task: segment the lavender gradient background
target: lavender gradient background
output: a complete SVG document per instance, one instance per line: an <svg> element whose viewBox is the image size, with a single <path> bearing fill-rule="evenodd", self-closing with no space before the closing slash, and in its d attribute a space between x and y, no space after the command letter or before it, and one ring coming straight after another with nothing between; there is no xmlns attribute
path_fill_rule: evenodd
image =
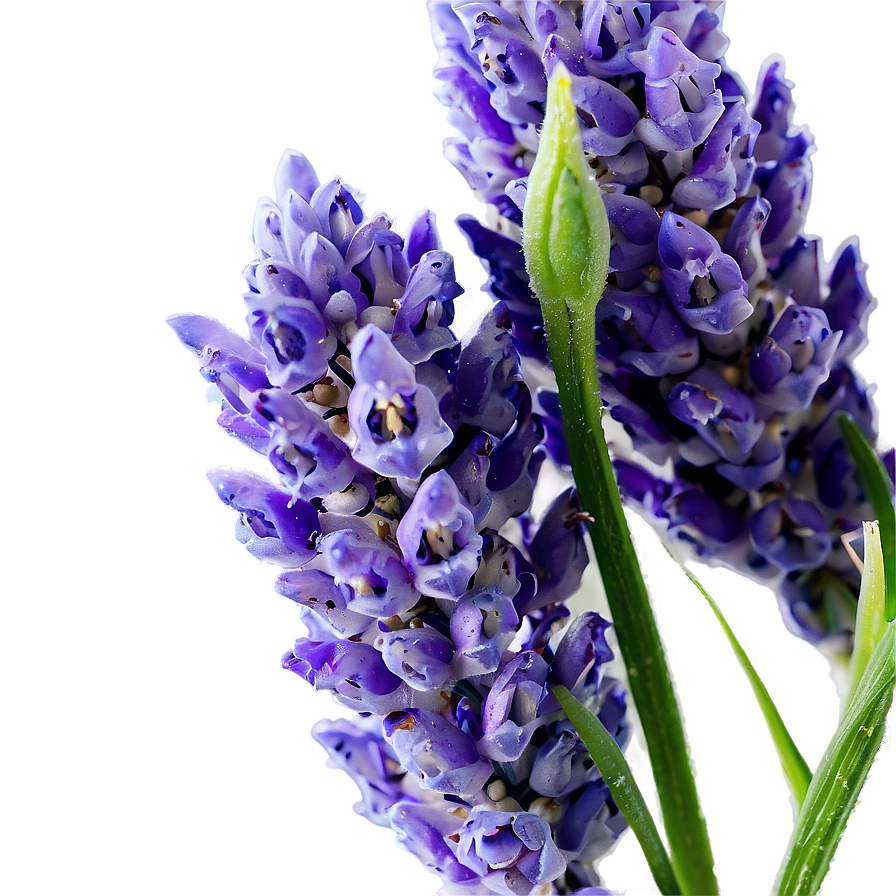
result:
<svg viewBox="0 0 896 896"><path fill-rule="evenodd" d="M423 5L386 3L6 3L2 4L2 372L3 376L2 889L3 893L431 893L435 880L391 846L391 836L352 817L353 788L343 776L324 770L322 753L306 732L329 703L279 668L278 656L298 632L293 606L269 594L269 574L229 543L230 521L200 474L210 463L243 462L245 453L216 432L192 363L160 321L167 311L186 306L240 322L239 278L255 196L267 193L281 147L300 146L326 175L337 169L371 193L367 208L401 209L404 222L423 200L439 210L449 249L463 251L448 222L471 204L460 179L439 157L438 144L448 132L428 76L434 59ZM847 234L861 233L870 286L882 302L873 326L880 340L866 366L890 409L893 402L893 40L894 6L889 2L730 3L731 60L751 85L764 55L781 51L798 86L799 120L810 122L820 146L811 230L825 236L827 256ZM476 261L459 264L473 302L481 279Z"/></svg>

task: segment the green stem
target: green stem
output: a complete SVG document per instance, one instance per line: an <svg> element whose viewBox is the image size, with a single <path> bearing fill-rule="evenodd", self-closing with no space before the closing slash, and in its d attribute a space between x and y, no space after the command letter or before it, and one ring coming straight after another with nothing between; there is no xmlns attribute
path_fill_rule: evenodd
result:
<svg viewBox="0 0 896 896"><path fill-rule="evenodd" d="M631 693L643 727L675 873L686 895L710 896L719 892L708 833L698 797L681 716L663 646L623 510L602 427L593 314L570 311L556 313L543 304L547 340L557 381L568 449L581 504L595 521L587 527L607 593L611 616L628 674Z"/></svg>
<svg viewBox="0 0 896 896"><path fill-rule="evenodd" d="M613 798L639 842L658 888L664 896L673 896L681 891L669 858L654 821L622 751L600 720L563 686L554 686L552 690L589 751Z"/></svg>
<svg viewBox="0 0 896 896"><path fill-rule="evenodd" d="M813 777L797 821L775 885L775 893L785 896L817 893L822 883L883 738L886 715L892 703L896 672L894 657L894 623L889 623L884 634L877 644L857 690Z"/></svg>

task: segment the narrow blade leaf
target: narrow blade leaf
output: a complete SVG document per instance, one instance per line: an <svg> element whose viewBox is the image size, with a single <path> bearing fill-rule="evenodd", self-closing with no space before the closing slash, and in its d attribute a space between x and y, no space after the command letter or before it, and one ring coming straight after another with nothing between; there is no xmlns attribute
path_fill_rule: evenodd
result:
<svg viewBox="0 0 896 896"><path fill-rule="evenodd" d="M584 161L568 71L558 63L549 82L546 116L540 146L528 185L523 225L523 246L531 284L540 301L551 362L555 372L571 464L582 506L592 519L588 529L609 602L611 615L627 671L631 694L642 723L675 873L685 896L718 894L708 833L700 805L681 716L665 654L623 510L603 430L595 338L595 309L605 284L609 247L609 229L600 191Z"/></svg>
<svg viewBox="0 0 896 896"><path fill-rule="evenodd" d="M670 860L653 819L623 754L613 738L597 717L564 687L555 685L552 690L593 758L616 803L639 842L656 883L662 894L679 894L681 890L675 876Z"/></svg>
<svg viewBox="0 0 896 896"><path fill-rule="evenodd" d="M850 658L846 707L856 691L875 647L886 627L885 608L885 576L883 566L883 553L879 525L875 522L863 523L864 534L864 565L857 609L854 648Z"/></svg>
<svg viewBox="0 0 896 896"><path fill-rule="evenodd" d="M753 691L779 758L781 767L798 807L802 805L806 795L812 775L811 771L792 738L763 682L727 622L718 605L694 575L686 567L682 566L688 577L699 590L708 603L720 625Z"/></svg>
<svg viewBox="0 0 896 896"><path fill-rule="evenodd" d="M828 870L851 813L854 808L883 738L886 715L892 705L896 671L896 654L894 650L894 630L896 623L890 622L876 646L859 685L811 781L808 792L797 819L776 883L775 892L781 896L817 893Z"/></svg>
<svg viewBox="0 0 896 896"><path fill-rule="evenodd" d="M846 414L840 414L838 420L846 446L857 468L860 480L879 523L883 554L886 603L886 620L891 623L896 617L896 512L894 508L894 493L893 484L883 464L854 420Z"/></svg>

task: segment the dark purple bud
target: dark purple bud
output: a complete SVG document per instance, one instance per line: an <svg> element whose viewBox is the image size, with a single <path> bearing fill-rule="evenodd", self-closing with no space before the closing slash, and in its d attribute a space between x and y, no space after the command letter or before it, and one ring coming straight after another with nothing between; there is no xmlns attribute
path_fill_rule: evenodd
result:
<svg viewBox="0 0 896 896"><path fill-rule="evenodd" d="M851 358L863 348L867 341L868 316L877 303L871 295L864 274L867 265L862 262L857 239L853 238L841 247L829 279L829 292L822 306L833 329L843 331L843 337L837 352L837 361L843 361Z"/></svg>
<svg viewBox="0 0 896 896"><path fill-rule="evenodd" d="M239 514L236 536L255 557L289 568L299 567L315 555L315 540L320 531L317 512L309 502L295 499L260 478L248 473L222 469L209 471L208 477L223 503L233 508Z"/></svg>
<svg viewBox="0 0 896 896"><path fill-rule="evenodd" d="M599 677L599 671L596 667L610 661L615 655L607 642L605 633L610 624L597 613L588 611L579 616L567 627L550 663L550 682L560 684L573 691L586 682L590 685L595 685Z"/></svg>
<svg viewBox="0 0 896 896"><path fill-rule="evenodd" d="M611 242L609 262L609 271L616 272L638 271L645 266L657 263L657 249L656 242L660 227L660 217L655 208L643 199L621 193L606 193L602 195L609 222Z"/></svg>
<svg viewBox="0 0 896 896"><path fill-rule="evenodd" d="M664 518L663 504L670 494L670 485L662 479L655 477L642 467L628 461L616 458L613 462L618 484L624 499L637 502L652 518Z"/></svg>
<svg viewBox="0 0 896 896"><path fill-rule="evenodd" d="M557 724L549 737L539 749L533 763L528 784L537 792L547 797L561 797L582 786L586 779L594 780L599 774L589 753L570 722L564 721Z"/></svg>
<svg viewBox="0 0 896 896"><path fill-rule="evenodd" d="M831 541L827 531L827 524L815 505L805 500L794 498L782 498L773 500L752 514L750 521L750 531L753 543L757 550L778 567L786 572L820 566L831 551Z"/></svg>
<svg viewBox="0 0 896 896"><path fill-rule="evenodd" d="M810 204L812 184L812 169L810 158L815 149L812 135L806 130L800 130L787 139L783 154L774 169L757 171L756 181L764 198L771 204L771 211L761 237L762 250L767 259L777 258L794 243L804 227Z"/></svg>
<svg viewBox="0 0 896 896"><path fill-rule="evenodd" d="M435 397L427 387L417 384L413 366L398 353L388 336L371 324L357 334L351 344L353 371L356 382L348 401L349 421L357 437L352 453L356 460L383 476L396 476L419 479L425 469L452 440L451 430L440 416Z"/></svg>
<svg viewBox="0 0 896 896"><path fill-rule="evenodd" d="M570 799L565 812L555 830L555 840L558 847L568 859L581 858L586 861L593 855L598 856L607 851L619 836L620 827L616 821L619 811L611 800L609 790L601 779L587 784Z"/></svg>
<svg viewBox="0 0 896 896"><path fill-rule="evenodd" d="M776 285L782 294L790 296L796 304L822 308L822 276L825 266L821 240L816 238L812 239L800 236L780 258L775 274Z"/></svg>
<svg viewBox="0 0 896 896"><path fill-rule="evenodd" d="M428 788L437 792L469 797L479 792L493 773L491 765L481 758L472 739L447 719L433 711L420 709L395 710L383 718L383 729L387 740L394 750L404 768L421 779Z"/></svg>
<svg viewBox="0 0 896 896"><path fill-rule="evenodd" d="M569 488L560 493L552 502L544 513L536 528L528 517L523 520L524 544L533 568L537 571L538 583L537 604L528 606L526 612L552 602L559 602L569 599L578 589L588 561L583 522L588 518L582 512L573 488Z"/></svg>
<svg viewBox="0 0 896 896"><path fill-rule="evenodd" d="M538 471L545 455L541 448L544 432L540 419L532 414L532 401L528 390L524 389L519 394L519 412L514 426L491 453L486 485L492 494L492 502L487 515L480 525L498 530L511 517L520 515L530 506Z"/></svg>
<svg viewBox="0 0 896 896"><path fill-rule="evenodd" d="M738 209L725 237L722 250L736 261L745 280L749 280L758 268L758 261L762 256L759 239L771 208L769 202L758 195L750 198Z"/></svg>
<svg viewBox="0 0 896 896"><path fill-rule="evenodd" d="M436 225L435 214L428 209L424 209L414 216L409 225L405 239L404 254L409 268L413 268L421 259L426 252L442 249L441 242Z"/></svg>
<svg viewBox="0 0 896 896"><path fill-rule="evenodd" d="M736 510L721 503L711 496L696 488L687 488L669 498L663 505L663 515L669 520L670 534L674 537L685 540L693 544L698 554L712 555L718 547L735 542L744 532L744 521Z"/></svg>
<svg viewBox="0 0 896 896"><path fill-rule="evenodd" d="M784 60L779 56L772 56L766 61L760 74L755 98L751 110L753 118L760 124L761 130L756 142L755 151L756 159L761 163L776 162L784 153L788 137L793 129L793 117L794 107L792 97L793 83L784 77L785 67Z"/></svg>

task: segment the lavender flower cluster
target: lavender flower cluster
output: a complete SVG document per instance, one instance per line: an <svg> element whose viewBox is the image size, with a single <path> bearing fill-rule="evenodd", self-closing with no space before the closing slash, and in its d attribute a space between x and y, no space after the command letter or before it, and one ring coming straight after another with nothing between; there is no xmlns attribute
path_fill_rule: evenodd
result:
<svg viewBox="0 0 896 896"><path fill-rule="evenodd" d="M835 418L850 413L872 442L877 437L874 407L851 362L866 340L867 316L873 305L856 239L847 241L827 264L819 239L803 234L811 194L813 138L806 128L793 125L792 85L777 57L765 64L754 99L726 65L721 2L460 2L430 4L433 35L439 50L439 94L459 135L445 141L446 154L489 207L489 227L470 217L458 222L490 272L489 292L509 309L515 344L522 355L544 364L547 356L538 304L529 287L520 246L522 211L545 103L547 77L559 61L569 68L586 157L602 188L612 236L609 283L598 308L597 337L603 399L622 434L614 440L620 489L630 505L639 506L676 545L683 542L704 558L719 561L776 589L787 622L797 633L834 651L848 648L860 578L839 539L870 513ZM556 395L550 388L536 394L554 457L566 460Z"/></svg>
<svg viewBox="0 0 896 896"><path fill-rule="evenodd" d="M455 892L536 893L602 893L592 862L611 847L626 825L598 770L549 689L563 684L594 712L622 746L629 737L624 690L603 668L612 657L603 618L590 611L570 622L566 600L577 588L587 560L580 514L571 488L553 496L539 520L530 511L544 451L544 432L521 374L505 305L494 304L460 342L452 333L453 301L460 293L450 255L441 250L432 214L423 212L400 238L384 215L364 218L358 193L338 179L321 184L304 156L287 151L276 173L276 201L261 200L253 226L257 258L246 270L248 339L205 317L184 314L169 320L181 341L195 352L221 406L219 426L271 462L277 481L223 469L209 474L220 498L238 514L237 537L254 555L281 567L276 590L299 605L308 632L283 659L284 667L358 713L356 719L318 722L312 734L361 790L360 814L397 832L400 841Z"/></svg>

